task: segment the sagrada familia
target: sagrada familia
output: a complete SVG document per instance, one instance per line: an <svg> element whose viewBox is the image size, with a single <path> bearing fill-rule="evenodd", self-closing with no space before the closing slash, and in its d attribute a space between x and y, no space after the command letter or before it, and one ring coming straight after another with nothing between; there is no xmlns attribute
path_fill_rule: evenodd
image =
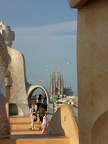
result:
<svg viewBox="0 0 108 144"><path fill-rule="evenodd" d="M63 95L64 84L63 77L63 73L62 76L60 72L58 72L54 71L50 77L50 97L56 97L60 95Z"/></svg>

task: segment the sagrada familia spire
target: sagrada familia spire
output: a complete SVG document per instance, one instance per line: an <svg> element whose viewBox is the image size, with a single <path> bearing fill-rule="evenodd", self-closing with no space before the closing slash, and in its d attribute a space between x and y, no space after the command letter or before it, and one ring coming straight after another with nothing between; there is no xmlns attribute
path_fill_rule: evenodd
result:
<svg viewBox="0 0 108 144"><path fill-rule="evenodd" d="M62 76L60 72L58 72L54 71L50 77L50 97L58 97L59 95L63 95L64 84L63 79L63 73Z"/></svg>

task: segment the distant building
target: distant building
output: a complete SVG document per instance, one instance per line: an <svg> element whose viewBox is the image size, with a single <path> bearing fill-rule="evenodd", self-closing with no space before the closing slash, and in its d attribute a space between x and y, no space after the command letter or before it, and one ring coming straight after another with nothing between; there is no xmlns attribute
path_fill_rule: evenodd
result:
<svg viewBox="0 0 108 144"><path fill-rule="evenodd" d="M64 88L63 92L64 90L64 95L68 96L72 96L73 94L73 92L71 87L66 87L68 88Z"/></svg>
<svg viewBox="0 0 108 144"><path fill-rule="evenodd" d="M54 71L50 77L50 97L58 97L59 95L63 95L64 84L63 79L63 73L62 76L60 72L58 72Z"/></svg>
<svg viewBox="0 0 108 144"><path fill-rule="evenodd" d="M60 97L65 96L72 96L73 94L72 88L70 87L65 88L67 87L64 88L64 85L63 74L59 73L61 72L54 71L50 77L50 92L49 93L51 98L56 97L57 99L60 95Z"/></svg>

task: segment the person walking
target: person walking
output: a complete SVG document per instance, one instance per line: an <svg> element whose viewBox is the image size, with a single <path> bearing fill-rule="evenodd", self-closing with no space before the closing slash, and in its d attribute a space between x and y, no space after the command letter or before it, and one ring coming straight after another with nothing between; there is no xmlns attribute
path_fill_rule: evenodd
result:
<svg viewBox="0 0 108 144"><path fill-rule="evenodd" d="M34 130L34 122L36 118L37 112L36 107L35 109L35 104L32 104L32 107L30 109L30 113L31 123L29 127L29 129Z"/></svg>
<svg viewBox="0 0 108 144"><path fill-rule="evenodd" d="M44 114L46 110L43 103L42 102L39 108L39 119L41 123L42 123L44 115Z"/></svg>

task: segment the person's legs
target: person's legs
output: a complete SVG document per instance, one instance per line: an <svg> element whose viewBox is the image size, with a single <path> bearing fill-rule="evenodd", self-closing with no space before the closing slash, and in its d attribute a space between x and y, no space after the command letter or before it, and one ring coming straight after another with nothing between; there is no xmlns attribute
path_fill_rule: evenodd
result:
<svg viewBox="0 0 108 144"><path fill-rule="evenodd" d="M37 111L38 113L39 109L41 103L37 103Z"/></svg>
<svg viewBox="0 0 108 144"><path fill-rule="evenodd" d="M29 129L32 129L32 117L30 117L31 121L31 123L29 127Z"/></svg>
<svg viewBox="0 0 108 144"><path fill-rule="evenodd" d="M32 130L34 130L34 120L36 116L34 114L32 117Z"/></svg>
<svg viewBox="0 0 108 144"><path fill-rule="evenodd" d="M30 127L33 131L34 129L34 122L35 116L34 114L31 118L31 123L29 129Z"/></svg>
<svg viewBox="0 0 108 144"><path fill-rule="evenodd" d="M42 134L45 134L46 132L46 124L42 124Z"/></svg>
<svg viewBox="0 0 108 144"><path fill-rule="evenodd" d="M43 118L43 117L39 116L40 121L42 124Z"/></svg>
<svg viewBox="0 0 108 144"><path fill-rule="evenodd" d="M44 134L44 130L45 131L43 127L42 129L42 134Z"/></svg>
<svg viewBox="0 0 108 144"><path fill-rule="evenodd" d="M43 128L42 130L42 134L45 134L46 132L46 128Z"/></svg>
<svg viewBox="0 0 108 144"><path fill-rule="evenodd" d="M37 113L39 110L39 103L37 103Z"/></svg>

